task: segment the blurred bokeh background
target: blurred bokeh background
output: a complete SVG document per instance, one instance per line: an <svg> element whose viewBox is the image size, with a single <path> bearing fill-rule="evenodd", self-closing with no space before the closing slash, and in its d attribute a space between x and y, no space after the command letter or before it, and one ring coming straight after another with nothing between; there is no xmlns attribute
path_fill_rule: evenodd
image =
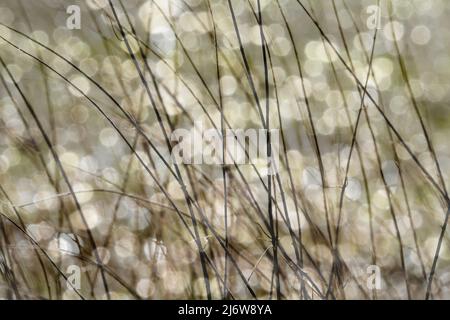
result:
<svg viewBox="0 0 450 320"><path fill-rule="evenodd" d="M446 231L450 161L449 128L450 44L449 22L450 2L442 0L361 0L248 0L98 0L76 1L50 0L1 0L0 5L0 216L0 297L10 299L224 299L402 299L450 299L450 241ZM175 129L184 128L195 134L197 122L208 128L260 129L267 126L280 130L280 166L278 174L268 176L262 163L239 165L174 164L170 156L173 141L166 140Z"/></svg>

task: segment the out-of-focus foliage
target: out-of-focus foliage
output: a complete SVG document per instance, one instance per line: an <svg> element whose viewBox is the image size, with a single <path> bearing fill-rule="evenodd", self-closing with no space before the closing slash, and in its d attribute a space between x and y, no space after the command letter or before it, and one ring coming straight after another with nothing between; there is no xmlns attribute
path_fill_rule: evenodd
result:
<svg viewBox="0 0 450 320"><path fill-rule="evenodd" d="M379 2L380 23L371 28L377 1L330 0L231 0L111 0L64 1L60 0L4 0L0 2L0 57L2 61L0 92L0 296L4 298L97 299L147 298L152 299L211 298L364 299L450 298L450 244L446 224L450 165L449 122L450 50L449 27L450 2L444 0L384 1ZM177 127L195 131L195 122L207 128L261 128L268 115L270 128L281 130L279 174L267 177L264 165L174 165L166 139ZM67 29L68 5L80 6L80 29ZM380 288L375 288L371 271L380 271ZM79 267L79 288L77 273L70 273L72 266Z"/></svg>

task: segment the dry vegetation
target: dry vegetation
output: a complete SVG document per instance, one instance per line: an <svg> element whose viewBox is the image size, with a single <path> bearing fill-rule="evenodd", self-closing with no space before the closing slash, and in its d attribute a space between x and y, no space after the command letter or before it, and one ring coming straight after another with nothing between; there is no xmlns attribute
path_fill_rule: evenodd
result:
<svg viewBox="0 0 450 320"><path fill-rule="evenodd" d="M245 299L437 299L450 298L450 239L446 230L449 212L448 186L450 165L449 123L450 75L448 1L304 0L72 0L1 0L0 13L0 297L10 299ZM280 130L280 169L269 177L261 164L236 165L176 164L171 159L170 133L179 127L195 131L199 121L207 128L267 128ZM68 30L66 6L73 4L81 7L81 29ZM380 267L381 288L368 287L368 266ZM370 28L368 7L379 4L381 11L379 28ZM81 268L80 288L72 280L72 266Z"/></svg>

